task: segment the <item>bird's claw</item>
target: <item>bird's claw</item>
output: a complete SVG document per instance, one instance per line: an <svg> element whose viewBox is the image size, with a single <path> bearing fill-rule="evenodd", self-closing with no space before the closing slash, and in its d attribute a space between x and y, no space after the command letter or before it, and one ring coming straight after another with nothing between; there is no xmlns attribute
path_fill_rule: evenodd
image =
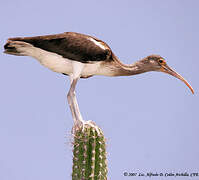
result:
<svg viewBox="0 0 199 180"><path fill-rule="evenodd" d="M83 127L83 131L86 125L87 125L92 127L96 130L98 135L100 135L100 131L97 125L91 120L86 120L88 121L84 121Z"/></svg>
<svg viewBox="0 0 199 180"><path fill-rule="evenodd" d="M97 132L98 135L100 135L100 130L96 124L92 121L90 120L84 121L86 120L83 120L79 121L81 120L77 121L76 120L73 131L77 131L81 129L83 132L85 130L86 126L90 126L94 128Z"/></svg>

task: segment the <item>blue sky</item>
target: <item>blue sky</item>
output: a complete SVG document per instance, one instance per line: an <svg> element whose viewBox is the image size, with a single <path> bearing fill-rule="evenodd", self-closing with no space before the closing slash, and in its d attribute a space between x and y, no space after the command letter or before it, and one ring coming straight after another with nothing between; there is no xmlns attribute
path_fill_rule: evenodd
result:
<svg viewBox="0 0 199 180"><path fill-rule="evenodd" d="M199 128L199 117L198 112L199 102L198 91L199 87L198 78L198 71L199 63L198 59L199 25L198 19L199 15L199 2L195 0L169 0L165 1L151 0L128 0L118 1L110 0L58 1L36 1L15 0L15 1L1 1L0 19L1 23L0 34L0 45L1 49L0 58L0 80L1 84L0 103L0 180L53 180L57 179L61 180L71 179L72 165L72 151L71 138L72 119L67 101L66 95L69 89L69 81L68 77L53 72L43 67L35 60L29 57L20 57L3 54L3 46L7 38L18 36L31 36L51 34L71 31L83 33L95 36L107 42L118 57L125 63L130 64L150 54L159 54L165 58L168 64L190 82L196 92L193 96L190 91L182 82L166 74L155 72L151 72L129 77L106 77L98 76L79 81L77 87L77 96L84 119L95 121L102 129L107 139L108 163L109 172L108 179L122 180L133 179L145 180L149 177L124 177L122 173L127 172L145 173L149 172L168 173L199 172L199 148L198 144ZM174 179L186 180L195 178L179 177ZM153 179L166 179L158 177Z"/></svg>

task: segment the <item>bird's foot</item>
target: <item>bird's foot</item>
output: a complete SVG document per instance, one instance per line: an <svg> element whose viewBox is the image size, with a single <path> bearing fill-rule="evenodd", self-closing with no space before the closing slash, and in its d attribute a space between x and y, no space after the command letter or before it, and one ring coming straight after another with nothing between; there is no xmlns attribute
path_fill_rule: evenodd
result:
<svg viewBox="0 0 199 180"><path fill-rule="evenodd" d="M77 121L76 121L73 128L73 132L76 131L80 130L80 128L83 132L85 130L86 126L90 126L95 129L99 137L100 133L100 129L98 127L93 121L89 120L86 121L84 120L79 121L81 120Z"/></svg>
<svg viewBox="0 0 199 180"><path fill-rule="evenodd" d="M88 121L84 121L83 129L84 131L84 127L87 125L93 127L96 131L98 135L100 135L100 131L97 125L91 120L86 120Z"/></svg>

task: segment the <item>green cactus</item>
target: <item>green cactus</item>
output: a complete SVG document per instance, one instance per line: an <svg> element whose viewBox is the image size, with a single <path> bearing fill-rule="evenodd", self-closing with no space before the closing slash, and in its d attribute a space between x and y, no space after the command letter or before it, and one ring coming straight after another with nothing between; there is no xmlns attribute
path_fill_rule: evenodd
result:
<svg viewBox="0 0 199 180"><path fill-rule="evenodd" d="M73 165L72 180L107 180L107 167L106 152L106 148L105 139L103 133L99 127L91 121L86 121L83 126L79 127L74 125L73 130L74 139L73 160Z"/></svg>

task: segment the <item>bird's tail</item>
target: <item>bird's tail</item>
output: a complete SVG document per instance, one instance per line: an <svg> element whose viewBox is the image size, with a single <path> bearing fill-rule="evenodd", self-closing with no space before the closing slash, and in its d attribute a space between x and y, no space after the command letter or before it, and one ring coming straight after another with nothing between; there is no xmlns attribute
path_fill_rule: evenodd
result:
<svg viewBox="0 0 199 180"><path fill-rule="evenodd" d="M34 46L32 46L32 45L23 41L23 38L9 38L4 46L4 53L14 55L21 56L25 56L29 55L27 53L28 49L29 49Z"/></svg>

